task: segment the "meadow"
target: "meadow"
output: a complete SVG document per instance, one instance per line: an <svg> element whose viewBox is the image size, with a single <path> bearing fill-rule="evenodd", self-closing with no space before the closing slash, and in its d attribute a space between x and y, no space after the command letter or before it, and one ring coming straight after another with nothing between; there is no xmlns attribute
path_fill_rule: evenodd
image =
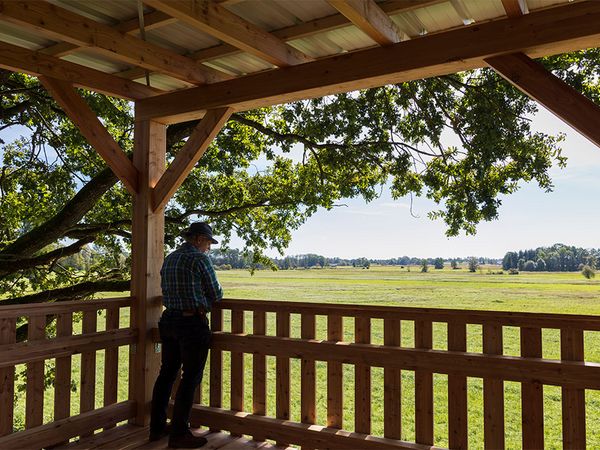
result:
<svg viewBox="0 0 600 450"><path fill-rule="evenodd" d="M421 273L418 267L405 268L372 266L368 269L342 267L320 269L268 271L258 271L253 274L242 270L219 271L218 275L228 298L299 301L308 302L510 311L587 314L600 314L600 280L587 280L579 273L521 273L517 275L499 274L497 267L484 267L473 274L465 270L444 269ZM505 382L506 448L519 448L521 444L521 427L520 384ZM546 386L544 390L546 448L561 448L561 392L559 387ZM469 440L471 448L483 448L483 384L481 379L468 378L469 411ZM438 374L434 376L434 397L435 445L447 446L447 376ZM414 381L412 371L402 371L402 438L414 441ZM586 395L588 448L600 448L600 392L588 391ZM383 434L383 369L372 368L372 434ZM353 430L354 367L344 365L345 406L344 429ZM323 424L326 418L326 363L317 363L317 423ZM291 419L300 421L299 361L292 359ZM558 358L560 354L560 342L558 330L543 331L544 358ZM585 361L600 362L600 333L585 332ZM518 328L504 327L504 355L518 355L520 351ZM268 357L268 385L267 414L275 415L274 387L276 373L274 358ZM468 351L482 351L481 326L468 325ZM127 397L127 351L123 347L120 352L121 363L120 401ZM246 355L245 407L252 410L251 355ZM229 358L225 352L223 377L224 391L224 407L229 407ZM101 405L103 352L97 352L97 407ZM434 348L446 349L445 325L434 326ZM402 346L414 346L412 323L403 323ZM372 331L373 343L382 343L382 322L374 319ZM53 389L48 389L46 396L46 421L52 420ZM21 421L25 395L19 393L16 407L17 423ZM323 338L326 332L325 321L317 319L317 338ZM299 318L292 315L292 337L299 336ZM79 358L73 357L73 380L79 380ZM72 393L72 414L78 413L78 391ZM346 320L344 330L348 340L352 340L353 324ZM128 324L127 312L123 310L122 327ZM251 331L251 316L246 313L247 330ZM208 399L208 383L203 383L204 398ZM269 318L269 334L273 333L274 321ZM99 331L103 326L103 317L99 317ZM225 314L225 331L230 328ZM47 371L52 371L52 363L48 363ZM208 380L209 367L205 375Z"/></svg>

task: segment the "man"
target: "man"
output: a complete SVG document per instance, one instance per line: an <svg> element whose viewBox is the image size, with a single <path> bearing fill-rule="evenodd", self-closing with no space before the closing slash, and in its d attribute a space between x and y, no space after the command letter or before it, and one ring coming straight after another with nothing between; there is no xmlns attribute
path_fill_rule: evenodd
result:
<svg viewBox="0 0 600 450"><path fill-rule="evenodd" d="M210 344L211 334L207 314L214 303L221 300L223 293L208 254L211 244L219 243L212 237L212 229L206 222L195 222L182 234L186 242L178 249L166 257L161 270L161 284L165 309L159 322L159 328L162 344L161 368L153 390L150 430L150 441L156 441L167 435L166 419L168 402L172 388L180 367L182 367L181 381L176 395L169 435L169 447L186 448L199 448L208 442L205 438L193 435L189 428L189 421L195 389L201 382Z"/></svg>

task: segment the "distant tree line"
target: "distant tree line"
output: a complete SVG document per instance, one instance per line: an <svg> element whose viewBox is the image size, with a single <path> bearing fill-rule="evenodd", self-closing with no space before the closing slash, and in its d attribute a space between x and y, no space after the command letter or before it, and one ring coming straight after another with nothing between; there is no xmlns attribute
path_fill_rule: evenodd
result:
<svg viewBox="0 0 600 450"><path fill-rule="evenodd" d="M488 258L461 257L451 258L423 258L404 256L386 259L369 259L365 257L351 258L327 257L316 254L310 253L300 255L286 256L282 258L272 258L271 260L274 266L280 269L313 268L335 267L339 266L368 268L373 264L399 266L432 266L436 269L443 269L447 263L454 269L468 266L474 258L478 264L499 264L499 260ZM217 249L211 251L211 259L216 267L222 269L236 269L253 267L264 268L261 264L254 265L252 255L236 249L223 250Z"/></svg>
<svg viewBox="0 0 600 450"><path fill-rule="evenodd" d="M600 256L600 249L587 249L561 244L555 244L550 247L541 247L534 249L514 251L510 251L506 253L502 261L502 266L504 270L515 269L526 271L580 271L585 265L596 269Z"/></svg>

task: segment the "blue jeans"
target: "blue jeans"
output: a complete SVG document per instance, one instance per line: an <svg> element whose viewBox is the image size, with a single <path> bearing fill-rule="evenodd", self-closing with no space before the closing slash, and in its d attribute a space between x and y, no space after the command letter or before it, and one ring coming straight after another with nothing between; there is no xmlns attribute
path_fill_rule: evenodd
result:
<svg viewBox="0 0 600 450"><path fill-rule="evenodd" d="M189 428L189 422L194 393L197 387L201 382L211 340L211 333L207 317L198 316L182 316L180 312L165 310L159 322L159 328L162 345L161 368L153 389L150 430L162 433L166 424L168 404L172 388L180 368L182 368L181 380L176 394L171 426L171 436L177 436L185 434Z"/></svg>

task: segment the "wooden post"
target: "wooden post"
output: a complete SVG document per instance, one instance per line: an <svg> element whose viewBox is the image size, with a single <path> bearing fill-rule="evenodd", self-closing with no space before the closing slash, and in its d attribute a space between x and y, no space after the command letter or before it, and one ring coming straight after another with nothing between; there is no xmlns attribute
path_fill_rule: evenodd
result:
<svg viewBox="0 0 600 450"><path fill-rule="evenodd" d="M131 293L132 297L131 316L131 324L139 333L136 344L131 349L129 385L129 398L136 401L136 414L132 422L138 425L148 425L151 395L160 364L160 356L150 337L150 330L156 327L162 308L161 303L160 270L164 256L164 208L160 208L153 212L151 202L151 191L158 181L165 169L166 139L166 128L164 124L146 120L136 121L133 164L139 173L138 191L133 197Z"/></svg>
<svg viewBox="0 0 600 450"><path fill-rule="evenodd" d="M566 387L562 387L562 394L563 449L586 449L586 423L585 400L585 390L576 388ZM561 359L564 361L584 361L584 347L583 330L579 329L561 329Z"/></svg>
<svg viewBox="0 0 600 450"><path fill-rule="evenodd" d="M392 439L401 439L401 370L394 368L384 368L384 437ZM384 344L387 346L401 346L401 321L398 319L384 319Z"/></svg>
<svg viewBox="0 0 600 450"><path fill-rule="evenodd" d="M42 425L43 421L44 387L44 361L27 363L26 405L26 409L25 428L27 429ZM28 342L45 339L46 315L29 316L28 329Z"/></svg>
<svg viewBox="0 0 600 450"><path fill-rule="evenodd" d="M81 353L81 360L80 385L80 413L95 410L96 367L96 351L92 350ZM83 311L82 332L85 334L95 333L97 329L97 310ZM87 437L93 435L92 430L88 433L82 434L81 437Z"/></svg>
<svg viewBox="0 0 600 450"><path fill-rule="evenodd" d="M277 375L276 382L276 418L284 420L289 420L290 416L290 359L285 357L276 357L276 371ZM289 337L290 333L290 313L280 311L276 313L276 332L278 337ZM278 446L287 447L287 443L277 441Z"/></svg>
<svg viewBox="0 0 600 450"><path fill-rule="evenodd" d="M308 359L301 359L301 423L314 424L316 419L316 388L315 365L315 361ZM301 339L314 339L316 331L316 320L314 314L303 314L301 318Z"/></svg>
<svg viewBox="0 0 600 450"><path fill-rule="evenodd" d="M0 415L0 437L13 433L14 405L14 382L15 366L8 367L0 369L0 411L3 411ZM16 319L11 318L0 319L0 344L13 344L16 340Z"/></svg>
<svg viewBox="0 0 600 450"><path fill-rule="evenodd" d="M371 430L371 366L364 364L355 364L355 431L359 433L370 434ZM370 344L371 338L371 322L369 317L355 317L355 343Z"/></svg>
<svg viewBox="0 0 600 450"><path fill-rule="evenodd" d="M467 449L468 445L467 402L467 381L466 377L457 375L448 375L448 411L449 433L449 447L455 449ZM466 324L462 322L448 322L448 350L453 351L466 352Z"/></svg>
<svg viewBox="0 0 600 450"><path fill-rule="evenodd" d="M267 390L266 379L266 356L256 353L253 356L253 408L252 410L254 415L266 415L266 394ZM253 311L253 335L266 335L266 313L263 311ZM264 441L265 437L259 433L253 435L253 439L257 441Z"/></svg>
<svg viewBox="0 0 600 450"><path fill-rule="evenodd" d="M105 349L104 376L104 388L103 405L108 406L117 402L118 396L118 348L116 347ZM119 328L120 311L119 307L109 307L106 311L106 330L111 330ZM110 426L104 429L112 428L115 426Z"/></svg>
<svg viewBox="0 0 600 450"><path fill-rule="evenodd" d="M330 361L327 364L327 426L331 428L343 428L343 368L342 363ZM343 341L343 317L338 315L328 315L327 320L328 340L333 341Z"/></svg>
<svg viewBox="0 0 600 450"><path fill-rule="evenodd" d="M504 384L501 379L483 378L484 407L484 448L489 449L499 450L505 448L504 403ZM498 324L489 324L487 323L483 325L483 350L485 354L499 355L503 355L502 325Z"/></svg>
<svg viewBox="0 0 600 450"><path fill-rule="evenodd" d="M431 371L415 370L415 424L416 442L422 444L433 445L433 375ZM415 348L424 349L432 349L432 322L428 321L418 320L414 322L415 334Z"/></svg>
<svg viewBox="0 0 600 450"><path fill-rule="evenodd" d="M244 352L235 352L231 351L231 358L230 383L231 393L231 405L230 409L236 411L244 411ZM240 334L244 333L244 311L240 309L233 309L231 313L231 332L234 334Z"/></svg>
<svg viewBox="0 0 600 450"><path fill-rule="evenodd" d="M522 392L521 396L522 404L522 443L523 449L537 449L544 448L543 385L540 383L522 383ZM521 327L521 356L525 357L542 358L542 334L540 328Z"/></svg>

